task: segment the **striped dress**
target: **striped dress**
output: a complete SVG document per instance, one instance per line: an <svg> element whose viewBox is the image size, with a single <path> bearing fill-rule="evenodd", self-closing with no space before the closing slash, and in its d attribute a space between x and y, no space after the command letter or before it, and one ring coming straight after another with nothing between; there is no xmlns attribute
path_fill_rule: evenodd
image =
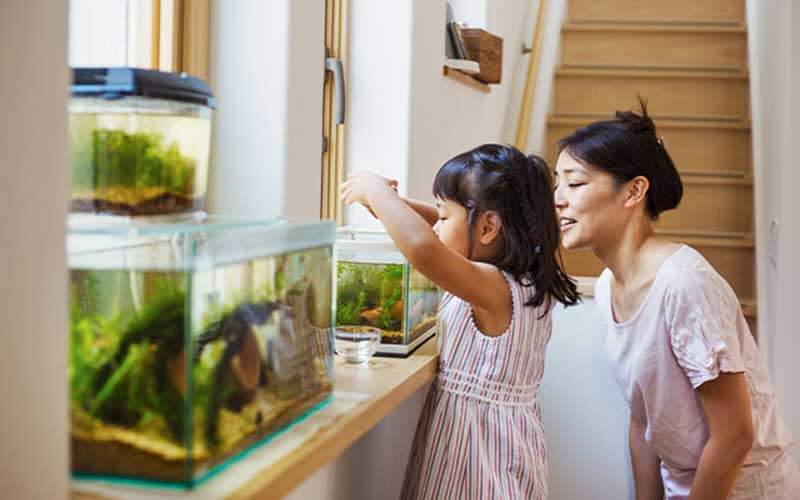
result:
<svg viewBox="0 0 800 500"><path fill-rule="evenodd" d="M508 273L503 273L511 288L513 309L512 319L507 331L499 337L486 337L477 328L472 317L470 304L446 292L439 308L439 343L440 357L439 372L430 390L419 421L401 495L401 499L547 499L547 471L545 442L538 403L539 387L543 373L545 350L551 334L551 313L543 307L523 306L534 290L521 286Z"/></svg>

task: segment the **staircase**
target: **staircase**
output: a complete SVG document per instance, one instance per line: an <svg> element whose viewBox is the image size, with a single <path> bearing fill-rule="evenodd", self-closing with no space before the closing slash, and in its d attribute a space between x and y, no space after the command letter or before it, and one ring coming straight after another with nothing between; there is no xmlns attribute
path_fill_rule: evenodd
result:
<svg viewBox="0 0 800 500"><path fill-rule="evenodd" d="M683 179L684 197L678 209L662 214L656 230L669 239L685 242L700 251L729 282L741 300L751 331L755 332L755 262L753 189L745 0L568 0L568 15L561 33L561 60L555 74L553 113L548 117L546 145L548 161L555 162L557 141L575 129L596 120L611 118L615 110L636 109L636 93L648 97L648 108ZM564 252L565 264L569 273L578 276L597 276L604 266L588 251Z"/></svg>

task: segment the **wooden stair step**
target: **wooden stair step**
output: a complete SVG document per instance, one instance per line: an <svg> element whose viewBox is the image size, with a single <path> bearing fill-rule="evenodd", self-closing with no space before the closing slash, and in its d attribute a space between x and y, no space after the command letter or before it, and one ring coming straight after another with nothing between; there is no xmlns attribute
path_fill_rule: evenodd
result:
<svg viewBox="0 0 800 500"><path fill-rule="evenodd" d="M682 177L684 191L680 205L675 209L662 213L657 226L664 229L678 229L689 228L706 231L748 232L753 230L753 214L754 210L752 180L747 178L724 178L688 175Z"/></svg>
<svg viewBox="0 0 800 500"><path fill-rule="evenodd" d="M554 109L556 114L567 115L581 115L596 113L607 115L618 109L630 109L636 106L638 94L648 99L648 109L654 118L686 119L690 118L706 120L710 115L716 120L725 120L738 123L749 118L749 86L746 72L728 73L708 72L653 71L583 68L561 68L555 72Z"/></svg>
<svg viewBox="0 0 800 500"><path fill-rule="evenodd" d="M746 122L719 121L698 119L694 121L661 119L656 119L657 134L663 137L668 152L682 175L693 169L701 169L707 171L716 171L718 176L726 175L743 177L751 175L751 164L752 158L750 124ZM547 133L544 145L545 158L554 165L557 141L566 136L576 129L597 120L610 119L613 114L608 113L600 115L582 115L570 117L551 114L547 122ZM629 109L633 107L632 103L622 109Z"/></svg>
<svg viewBox="0 0 800 500"><path fill-rule="evenodd" d="M755 246L752 234L748 233L703 232L687 230L681 231L672 231L659 229L656 233L670 240L686 243L700 252L728 282L739 297L755 297ZM562 249L566 272L576 276L598 276L604 267L601 261L588 250L574 251L567 251Z"/></svg>
<svg viewBox="0 0 800 500"><path fill-rule="evenodd" d="M569 20L594 21L674 22L704 22L737 24L744 23L746 14L745 7L745 0L628 0L568 0L568 16Z"/></svg>
<svg viewBox="0 0 800 500"><path fill-rule="evenodd" d="M588 65L595 67L605 65L624 68L671 69L725 71L736 71L745 68L747 63L747 30L743 27L718 27L683 25L658 25L565 23L562 30L561 47L561 63L566 67L577 65Z"/></svg>

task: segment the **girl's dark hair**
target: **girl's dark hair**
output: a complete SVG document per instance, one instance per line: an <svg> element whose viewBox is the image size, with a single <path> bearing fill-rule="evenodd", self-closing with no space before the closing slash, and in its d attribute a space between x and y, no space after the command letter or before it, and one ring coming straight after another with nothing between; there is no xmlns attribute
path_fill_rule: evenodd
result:
<svg viewBox="0 0 800 500"><path fill-rule="evenodd" d="M435 197L454 201L468 209L469 235L470 250L474 240L474 226L480 215L487 211L495 211L502 221L501 234L502 250L488 262L511 274L522 286L535 286L534 295L525 305L537 306L554 299L566 305L576 304L579 298L575 282L563 270L558 258L560 229L557 220L550 171L544 159L534 155L527 157L513 146L486 144L456 156L444 164L435 177L433 191Z"/></svg>
<svg viewBox="0 0 800 500"><path fill-rule="evenodd" d="M681 200L683 192L681 179L673 162L665 147L664 142L657 134L655 124L647 113L646 102L642 97L638 97L641 108L641 115L631 111L617 111L613 120L598 121L576 130L559 141L559 149L566 152L578 161L612 174L618 187L637 176L645 176L650 184L646 197L646 210L651 219L657 220L660 213L677 207Z"/></svg>

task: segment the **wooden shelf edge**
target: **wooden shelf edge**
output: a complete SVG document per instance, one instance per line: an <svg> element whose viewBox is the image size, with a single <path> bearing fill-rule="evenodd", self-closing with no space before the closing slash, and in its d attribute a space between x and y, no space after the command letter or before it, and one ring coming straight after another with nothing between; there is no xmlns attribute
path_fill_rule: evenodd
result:
<svg viewBox="0 0 800 500"><path fill-rule="evenodd" d="M488 84L482 82L471 75L447 66L443 66L443 75L447 77L451 78L476 90L483 93L490 93L491 90Z"/></svg>

